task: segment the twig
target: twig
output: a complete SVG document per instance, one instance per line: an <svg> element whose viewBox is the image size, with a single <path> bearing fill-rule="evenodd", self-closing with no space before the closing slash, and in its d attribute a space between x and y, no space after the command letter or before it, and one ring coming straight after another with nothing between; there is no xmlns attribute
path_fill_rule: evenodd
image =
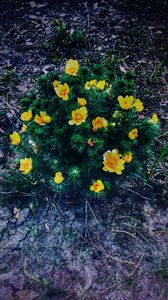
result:
<svg viewBox="0 0 168 300"><path fill-rule="evenodd" d="M77 231L74 231L78 234L79 234L80 237L86 242L90 245L90 242L81 234Z"/></svg>
<svg viewBox="0 0 168 300"><path fill-rule="evenodd" d="M25 275L26 276L30 279L39 283L39 284L43 284L42 283L39 279L38 277L34 276L26 270L27 266L27 260L25 256L24 265L23 271Z"/></svg>
<svg viewBox="0 0 168 300"><path fill-rule="evenodd" d="M144 225L137 219L131 216L116 216L113 220L112 226L113 225L115 224L115 220L117 219L121 219L124 218L122 219L127 218L134 220L142 226Z"/></svg>
<svg viewBox="0 0 168 300"><path fill-rule="evenodd" d="M133 190L123 185L120 185L120 187L127 190L140 197L146 200L153 201L152 199L142 195L140 193L136 192Z"/></svg>
<svg viewBox="0 0 168 300"><path fill-rule="evenodd" d="M97 224L99 224L99 223L94 213L94 212L91 207L89 201L88 202L88 206Z"/></svg>
<svg viewBox="0 0 168 300"><path fill-rule="evenodd" d="M90 15L88 13L87 19L88 31L87 29L88 33L89 38L90 36Z"/></svg>
<svg viewBox="0 0 168 300"><path fill-rule="evenodd" d="M137 237L129 232L125 230L120 230L116 229L118 230L111 230L111 232L120 233L124 233L131 236L132 237L141 243L142 243L144 242Z"/></svg>
<svg viewBox="0 0 168 300"><path fill-rule="evenodd" d="M98 241L100 242L102 246L106 251L107 252L109 257L116 261L129 265L135 265L135 263L131 261L127 260L122 260L113 256L108 249L107 250L105 246L99 237L97 236Z"/></svg>
<svg viewBox="0 0 168 300"><path fill-rule="evenodd" d="M156 140L157 140L167 135L168 135L168 132L165 132L165 133L157 137L156 136Z"/></svg>
<svg viewBox="0 0 168 300"><path fill-rule="evenodd" d="M132 277L130 276L134 276L133 275L138 268L145 254L146 253L143 253L135 268L130 274L129 276Z"/></svg>
<svg viewBox="0 0 168 300"><path fill-rule="evenodd" d="M40 194L42 191L40 191L32 193L28 193L16 191L12 191L14 192L0 192L1 197L2 196L5 195L3 196L8 195L15 195L15 194L19 195L23 195L27 197L30 197L31 196Z"/></svg>
<svg viewBox="0 0 168 300"><path fill-rule="evenodd" d="M113 288L119 286L117 287L121 287L127 284L128 282L129 284L129 281L124 283L119 282L114 284L111 286L100 292L101 294L104 293L105 293Z"/></svg>
<svg viewBox="0 0 168 300"><path fill-rule="evenodd" d="M124 264L131 265L135 265L135 263L131 261L127 260L122 260L115 257L108 253L108 256L114 260L118 262L120 262Z"/></svg>
<svg viewBox="0 0 168 300"><path fill-rule="evenodd" d="M133 227L140 236L153 248L157 251L156 247L142 234L136 227L134 227L130 224L125 223L125 225L127 225Z"/></svg>
<svg viewBox="0 0 168 300"><path fill-rule="evenodd" d="M147 243L157 251L156 247L154 247L154 245L139 231L140 228L137 227L130 224L124 223L123 224L128 226L129 228L129 226L135 229L135 230ZM112 224L114 227L115 223L115 220L118 219L127 218L132 219L134 220L142 226L144 225L140 222L140 221L133 217L129 216L117 216L119 217L115 217Z"/></svg>

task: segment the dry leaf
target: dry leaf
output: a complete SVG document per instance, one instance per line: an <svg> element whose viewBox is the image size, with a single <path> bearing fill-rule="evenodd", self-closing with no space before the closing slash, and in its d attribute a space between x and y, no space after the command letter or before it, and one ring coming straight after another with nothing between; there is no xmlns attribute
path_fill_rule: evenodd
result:
<svg viewBox="0 0 168 300"><path fill-rule="evenodd" d="M15 218L18 220L20 219L20 208L19 210L16 206L14 209Z"/></svg>
<svg viewBox="0 0 168 300"><path fill-rule="evenodd" d="M119 67L121 72L123 72L125 75L127 72L127 71L124 67L120 65Z"/></svg>
<svg viewBox="0 0 168 300"><path fill-rule="evenodd" d="M140 64L146 64L146 60L138 60L137 62Z"/></svg>
<svg viewBox="0 0 168 300"><path fill-rule="evenodd" d="M29 4L31 7L32 8L33 8L37 7L36 3L34 1L30 1Z"/></svg>
<svg viewBox="0 0 168 300"><path fill-rule="evenodd" d="M49 227L47 223L45 223L45 228L46 226L47 231L50 231Z"/></svg>

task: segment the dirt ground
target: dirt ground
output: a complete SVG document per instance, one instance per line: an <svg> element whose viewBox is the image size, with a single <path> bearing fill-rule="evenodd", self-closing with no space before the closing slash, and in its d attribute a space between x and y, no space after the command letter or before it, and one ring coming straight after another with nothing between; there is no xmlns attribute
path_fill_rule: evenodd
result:
<svg viewBox="0 0 168 300"><path fill-rule="evenodd" d="M75 300L79 299L92 300L168 300L168 263L164 262L168 254L168 208L165 194L161 187L156 189L154 185L146 186L140 186L136 183L126 183L118 189L111 199L98 203L90 203L86 201L85 205L73 207L62 205L49 198L43 198L34 212L27 203L22 205L19 214L19 221L16 217L16 206L15 199L11 199L6 208L3 198L0 210L0 300ZM3 136L15 128L19 128L20 124L18 120L19 106L19 101L34 85L38 76L53 70L58 70L64 63L66 58L77 58L81 63L98 61L107 55L113 56L118 62L121 72L134 71L136 76L137 94L144 102L146 108L145 113L157 112L161 121L163 134L166 130L168 117L167 113L168 79L167 57L168 35L166 15L166 10L153 7L148 3L144 7L138 0L126 5L127 1L11 1L1 1L1 16L0 20L1 42L1 67L0 88L1 92L0 107L0 161L2 171L9 159L7 143L2 144ZM51 40L54 28L54 19L64 19L71 31L77 28L85 29L88 45L84 47L77 47L53 49L47 47ZM156 142L156 148L164 144L165 136Z"/></svg>

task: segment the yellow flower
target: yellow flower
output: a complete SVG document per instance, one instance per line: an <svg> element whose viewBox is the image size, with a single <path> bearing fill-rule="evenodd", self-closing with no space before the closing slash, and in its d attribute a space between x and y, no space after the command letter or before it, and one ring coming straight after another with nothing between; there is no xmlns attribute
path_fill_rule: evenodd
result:
<svg viewBox="0 0 168 300"><path fill-rule="evenodd" d="M69 122L70 125L79 125L84 122L85 122L85 121L87 117L87 110L85 106L81 108L76 110L72 111L72 118Z"/></svg>
<svg viewBox="0 0 168 300"><path fill-rule="evenodd" d="M94 80L90 80L90 87L96 87L97 83L97 80L93 79Z"/></svg>
<svg viewBox="0 0 168 300"><path fill-rule="evenodd" d="M90 82L88 80L85 84L84 88L88 90L89 88L90 90Z"/></svg>
<svg viewBox="0 0 168 300"><path fill-rule="evenodd" d="M69 60L66 62L65 73L69 75L76 76L79 68L79 65L77 60L69 59L71 60Z"/></svg>
<svg viewBox="0 0 168 300"><path fill-rule="evenodd" d="M101 80L99 81L98 81L96 86L98 90L102 90L101 91L105 88L106 82L105 80Z"/></svg>
<svg viewBox="0 0 168 300"><path fill-rule="evenodd" d="M113 118L121 118L122 117L122 113L117 110L113 113L112 117L113 115Z"/></svg>
<svg viewBox="0 0 168 300"><path fill-rule="evenodd" d="M27 122L31 120L33 116L32 115L32 111L30 108L29 110L22 113L21 116L21 120L25 122L26 121Z"/></svg>
<svg viewBox="0 0 168 300"><path fill-rule="evenodd" d="M28 125L23 124L22 128L21 129L22 134L23 133L27 131Z"/></svg>
<svg viewBox="0 0 168 300"><path fill-rule="evenodd" d="M106 128L108 126L108 122L105 118L101 117L96 117L96 119L92 120L92 122L93 128L92 126L93 131L96 131L100 128Z"/></svg>
<svg viewBox="0 0 168 300"><path fill-rule="evenodd" d="M51 122L51 117L46 114L46 113L42 111L41 110L40 115L35 115L34 120L34 122L42 126L44 126L49 123Z"/></svg>
<svg viewBox="0 0 168 300"><path fill-rule="evenodd" d="M126 163L130 163L132 160L132 152L126 152L123 157Z"/></svg>
<svg viewBox="0 0 168 300"><path fill-rule="evenodd" d="M135 128L128 133L128 137L132 140L136 139L138 136L138 130L139 129Z"/></svg>
<svg viewBox="0 0 168 300"><path fill-rule="evenodd" d="M116 124L117 123L113 122L109 124L113 127L117 126L116 125Z"/></svg>
<svg viewBox="0 0 168 300"><path fill-rule="evenodd" d="M61 98L65 101L67 101L68 100L69 88L68 84L64 83L65 84L58 84L58 86L54 88L56 92L56 94L57 94L59 98Z"/></svg>
<svg viewBox="0 0 168 300"><path fill-rule="evenodd" d="M133 103L134 101L134 97L132 96L128 96L128 94L125 98L121 96L118 96L118 99L120 107L125 110L130 110L128 109L132 108Z"/></svg>
<svg viewBox="0 0 168 300"><path fill-rule="evenodd" d="M139 100L141 99L135 99L135 101L133 105L133 108L134 106L137 112L141 112L144 108L143 102L141 101Z"/></svg>
<svg viewBox="0 0 168 300"><path fill-rule="evenodd" d="M53 85L54 89L58 86L59 82L60 81L56 80L53 82Z"/></svg>
<svg viewBox="0 0 168 300"><path fill-rule="evenodd" d="M54 182L57 184L59 184L63 182L64 178L62 175L62 172L57 172L55 173Z"/></svg>
<svg viewBox="0 0 168 300"><path fill-rule="evenodd" d="M103 163L104 165L103 170L107 172L107 171L113 173L117 173L115 174L121 175L123 170L124 170L124 165L125 161L122 157L121 153L120 155L117 149L113 149L112 151L108 150L108 151L104 153L103 157L104 159Z"/></svg>
<svg viewBox="0 0 168 300"><path fill-rule="evenodd" d="M17 133L19 132L14 131L13 133L9 135L10 139L11 139L10 143L14 145L19 145L21 143L21 139L19 134Z"/></svg>
<svg viewBox="0 0 168 300"><path fill-rule="evenodd" d="M97 80L94 79L94 80L87 81L85 84L85 87L84 88L88 90L92 87L96 87L97 83Z"/></svg>
<svg viewBox="0 0 168 300"><path fill-rule="evenodd" d="M102 181L100 180L98 180L94 182L93 185L90 186L90 190L96 192L94 193L98 193L103 190L104 190L104 185Z"/></svg>
<svg viewBox="0 0 168 300"><path fill-rule="evenodd" d="M26 174L30 173L33 168L32 163L32 158L23 158L25 159L21 159L20 162L20 166L19 170L23 173L21 174Z"/></svg>
<svg viewBox="0 0 168 300"><path fill-rule="evenodd" d="M154 124L158 123L159 120L157 114L153 114L151 120L150 118L150 122Z"/></svg>
<svg viewBox="0 0 168 300"><path fill-rule="evenodd" d="M87 104L87 100L84 98L77 98L78 105L83 106L85 106Z"/></svg>

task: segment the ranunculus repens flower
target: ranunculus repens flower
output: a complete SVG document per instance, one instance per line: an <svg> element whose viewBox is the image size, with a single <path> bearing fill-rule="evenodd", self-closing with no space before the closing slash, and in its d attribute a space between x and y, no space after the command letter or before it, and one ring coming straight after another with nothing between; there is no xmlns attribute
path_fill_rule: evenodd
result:
<svg viewBox="0 0 168 300"><path fill-rule="evenodd" d="M96 193L98 193L102 191L103 189L104 191L104 185L102 181L100 180L98 180L94 182L93 185L90 186L90 190Z"/></svg>
<svg viewBox="0 0 168 300"><path fill-rule="evenodd" d="M82 107L79 109L72 111L72 118L69 122L70 125L79 125L83 123L83 121L84 123L87 117L87 110L85 106L83 107Z"/></svg>
<svg viewBox="0 0 168 300"><path fill-rule="evenodd" d="M117 149L113 149L112 151L109 150L104 153L103 158L104 159L103 162L104 165L103 170L107 172L115 173L119 175L121 175L123 170L124 170L124 165L125 161L122 156Z"/></svg>
<svg viewBox="0 0 168 300"><path fill-rule="evenodd" d="M61 184L63 182L64 178L62 174L62 172L57 172L55 173L54 182L57 184Z"/></svg>
<svg viewBox="0 0 168 300"><path fill-rule="evenodd" d="M20 170L22 174L26 174L30 173L33 167L32 162L32 158L23 158L25 159L21 159L20 162L20 166L19 170Z"/></svg>
<svg viewBox="0 0 168 300"><path fill-rule="evenodd" d="M96 117L96 119L92 120L93 129L92 127L93 131L96 131L101 128L106 128L108 125L108 121L103 117L97 116L99 117Z"/></svg>
<svg viewBox="0 0 168 300"><path fill-rule="evenodd" d="M13 133L9 135L10 139L11 139L10 143L14 145L18 145L21 144L21 140L20 136L18 132L14 131Z"/></svg>
<svg viewBox="0 0 168 300"><path fill-rule="evenodd" d="M65 73L72 76L76 76L79 68L79 64L77 60L69 59L71 60L69 60L66 62Z"/></svg>

